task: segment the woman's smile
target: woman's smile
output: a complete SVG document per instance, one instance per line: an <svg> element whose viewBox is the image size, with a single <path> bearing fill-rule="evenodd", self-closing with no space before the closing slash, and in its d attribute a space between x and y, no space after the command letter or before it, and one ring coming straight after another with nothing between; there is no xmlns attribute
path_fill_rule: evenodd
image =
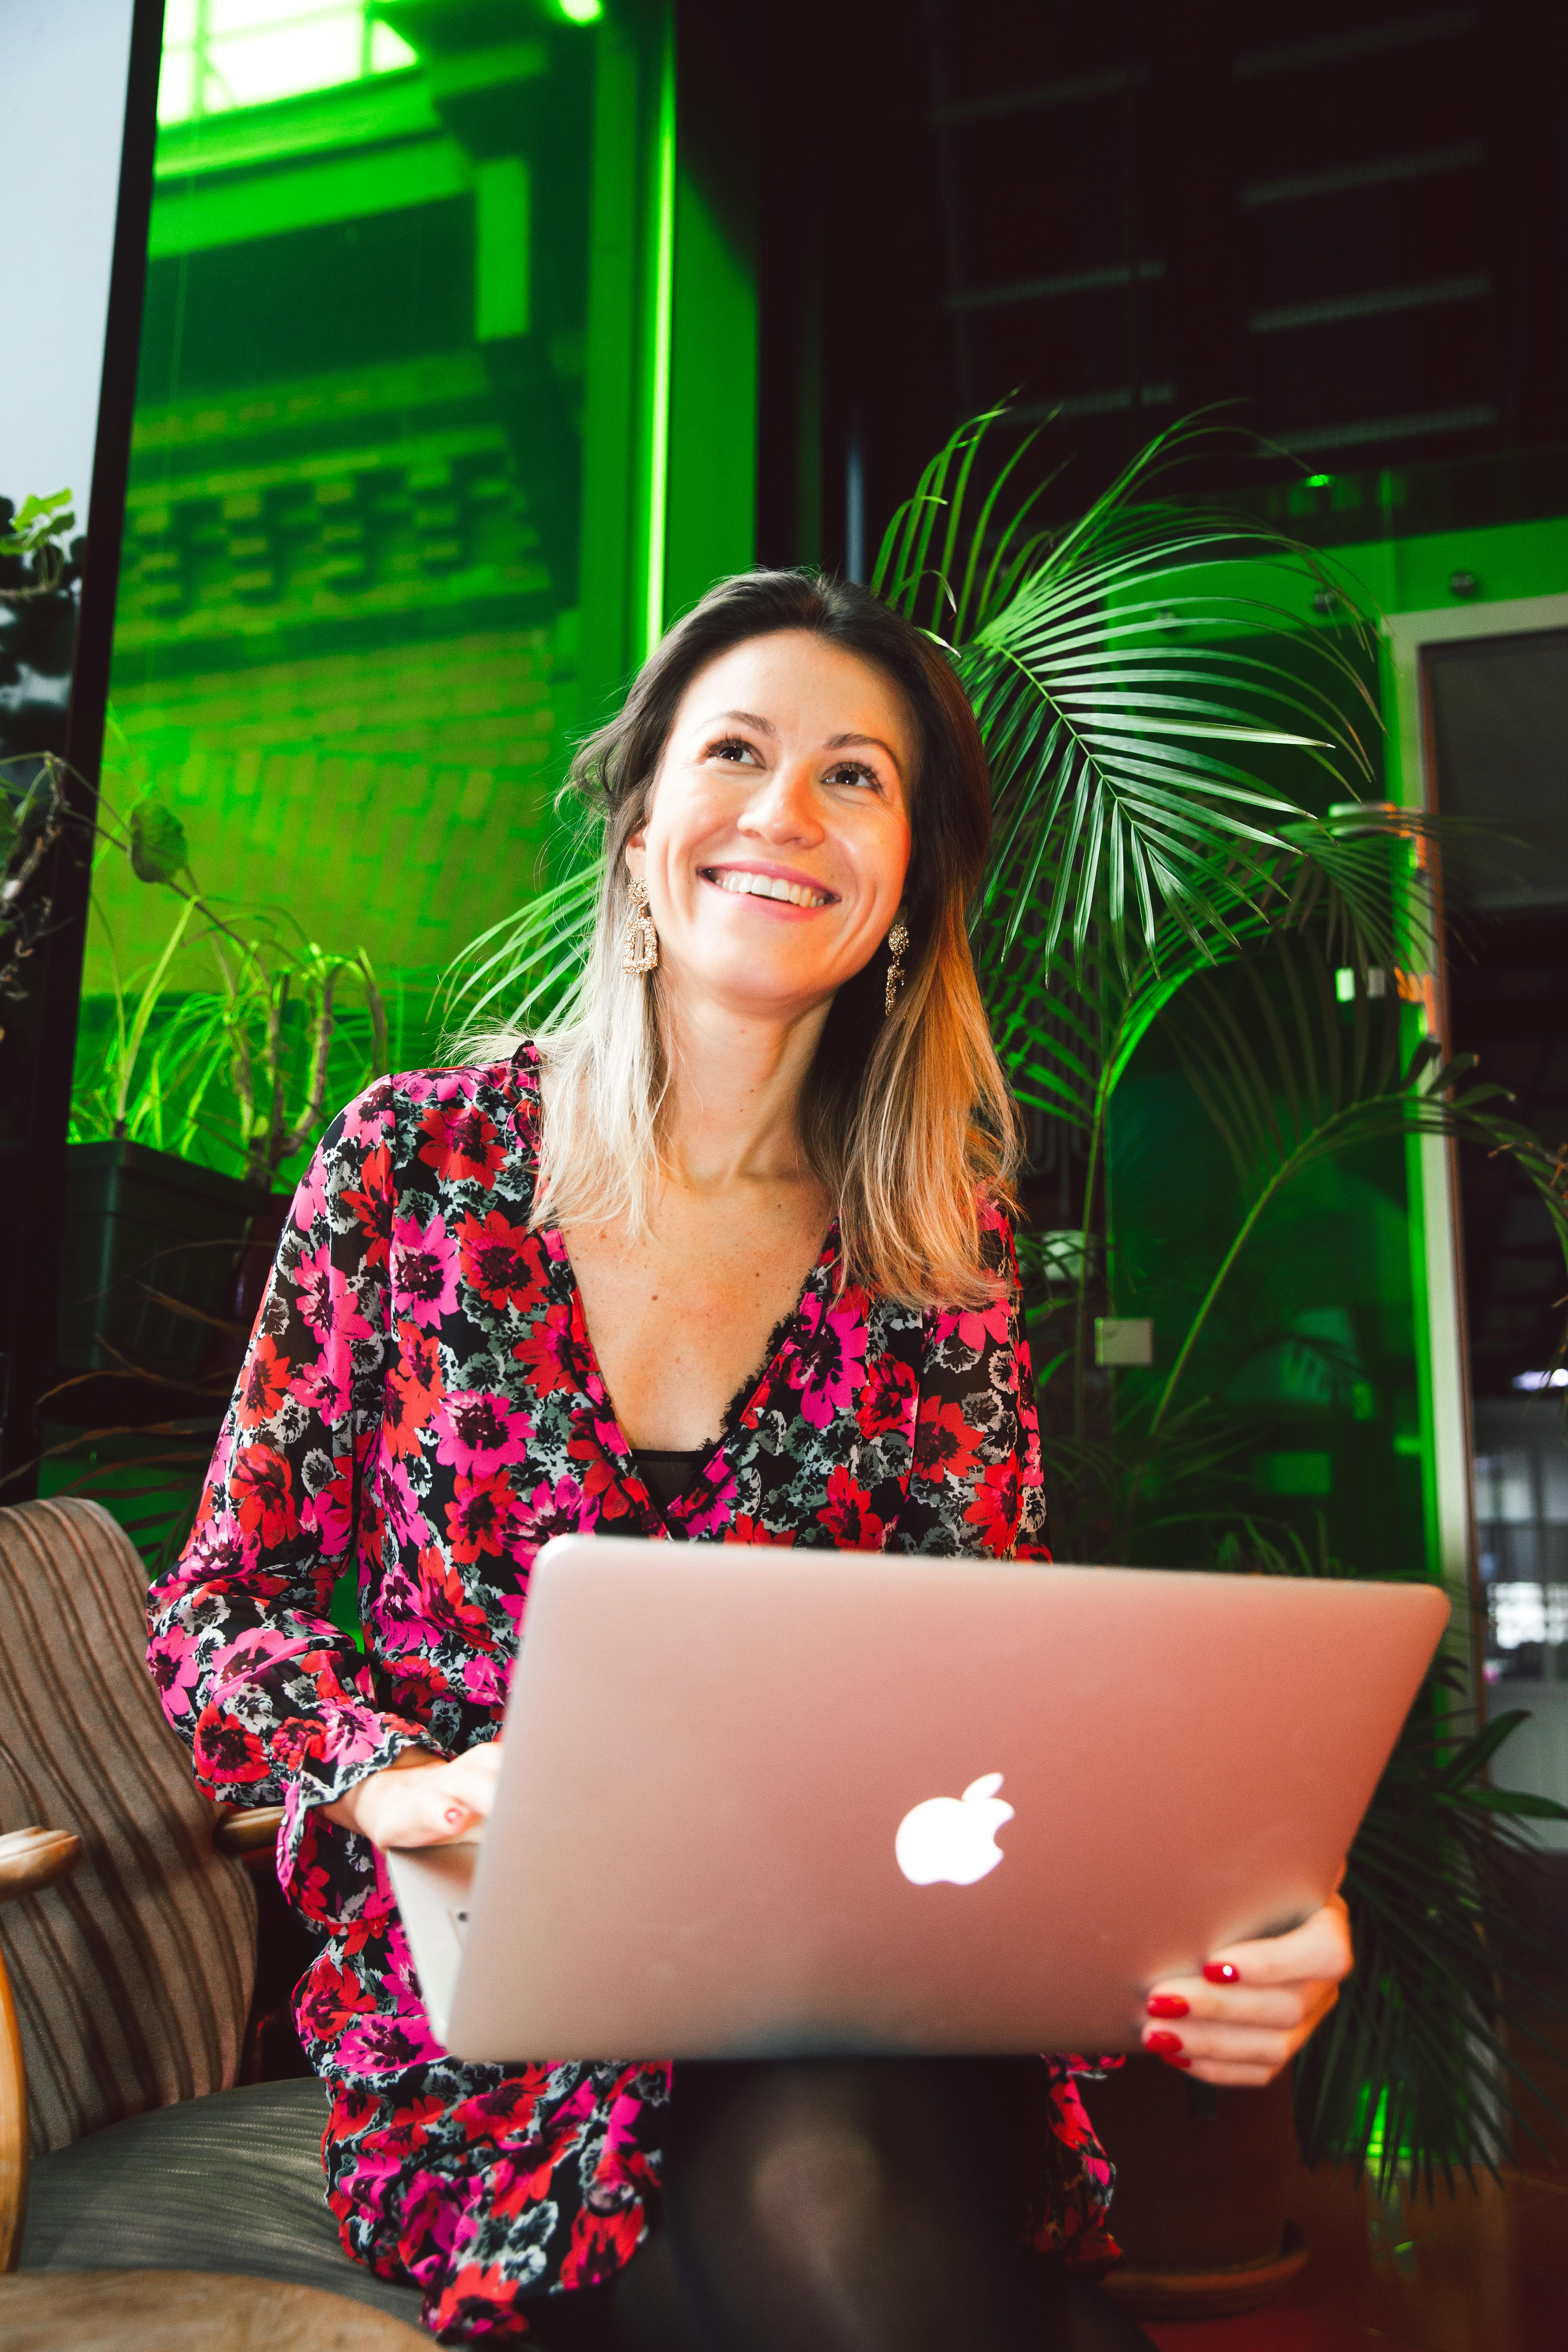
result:
<svg viewBox="0 0 1568 2352"><path fill-rule="evenodd" d="M711 865L699 867L700 878L729 895L747 899L755 909L771 917L789 918L814 913L838 902L838 894L796 868L783 866L768 861L749 861L743 865Z"/></svg>

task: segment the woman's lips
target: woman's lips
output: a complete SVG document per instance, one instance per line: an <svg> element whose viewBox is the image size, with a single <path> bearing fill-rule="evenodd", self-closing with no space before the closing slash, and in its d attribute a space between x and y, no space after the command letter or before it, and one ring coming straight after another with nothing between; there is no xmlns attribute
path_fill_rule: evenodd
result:
<svg viewBox="0 0 1568 2352"><path fill-rule="evenodd" d="M740 866L699 868L700 878L728 896L747 898L771 912L815 913L837 901L835 894L809 878L790 873Z"/></svg>

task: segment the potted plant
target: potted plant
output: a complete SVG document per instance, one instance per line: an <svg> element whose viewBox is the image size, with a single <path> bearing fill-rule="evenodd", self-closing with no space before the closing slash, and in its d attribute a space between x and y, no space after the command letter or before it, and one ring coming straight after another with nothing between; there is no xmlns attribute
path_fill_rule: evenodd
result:
<svg viewBox="0 0 1568 2352"><path fill-rule="evenodd" d="M973 496L995 411L956 433L888 530L873 579L879 593L947 645L986 738L996 796L993 864L972 918L976 960L1000 1054L1026 1110L1080 1139L1073 1201L1042 1198L1020 1244L1059 1557L1258 1572L1347 1573L1286 1526L1258 1521L1237 1463L1247 1433L1220 1400L1189 1394L1194 1367L1269 1205L1321 1162L1409 1136L1466 1137L1510 1154L1539 1189L1568 1257L1568 1175L1492 1088L1415 1028L1406 1001L1436 959L1438 824L1368 798L1376 709L1363 671L1372 634L1343 583L1272 530L1169 492L1172 465L1216 454L1217 428L1194 419L1152 441L1106 494L1059 535L1037 525L1034 497L1008 502L1026 444ZM1487 1765L1521 1717L1467 1727L1462 1669L1449 1655L1436 1663L1355 1843L1344 1884L1359 1954L1352 1979L1294 2072L1294 2121L1303 2156L1423 2186L1504 2158L1511 2105L1505 1940L1517 1925L1516 1860L1530 1849L1529 1818L1563 1809L1487 1786ZM1089 2093L1123 2179L1124 2298L1142 2312L1238 2309L1272 2293L1300 2254L1284 2238L1292 2093L1209 2093L1140 2058ZM1110 1202L1118 1108L1135 1066L1158 1051L1178 1071L1233 1160L1239 1201L1165 1371L1121 1394L1107 1361L1119 1261ZM564 878L473 945L454 982L468 1017L535 1017L574 986L592 908L592 874L568 849ZM1309 570L1339 625L1313 634L1205 567L1242 556Z"/></svg>
<svg viewBox="0 0 1568 2352"><path fill-rule="evenodd" d="M122 979L110 949L111 1024L100 1054L79 1071L68 1160L67 1243L58 1351L61 1367L77 1373L138 1369L178 1383L193 1381L211 1356L213 1325L246 1309L233 1296L242 1254L270 1257L284 1204L271 1189L280 1168L315 1138L331 1076L346 1093L384 1066L387 1034L381 994L364 953L324 951L284 915L221 915L196 887L181 820L154 793L138 801L123 825L107 810L100 827L108 846L125 855L139 880L168 889L180 903L163 949L147 972ZM170 982L182 949L205 948L216 971L216 986L175 993ZM338 999L345 982L358 988L363 1017L345 1024Z"/></svg>

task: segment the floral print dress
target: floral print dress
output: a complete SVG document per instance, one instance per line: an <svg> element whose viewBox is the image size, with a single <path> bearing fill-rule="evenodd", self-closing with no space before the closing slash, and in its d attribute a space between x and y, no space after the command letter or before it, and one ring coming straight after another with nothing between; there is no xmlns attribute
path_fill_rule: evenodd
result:
<svg viewBox="0 0 1568 2352"><path fill-rule="evenodd" d="M285 1892L324 1943L296 1992L300 2034L331 2095L323 2147L328 2200L349 2252L384 2275L421 2285L427 2325L447 2341L525 2332L531 2298L604 2279L633 2254L658 2210L660 2117L670 2071L654 2057L511 2066L457 2062L433 2036L384 1870L370 1842L323 1820L319 1810L415 1743L447 1758L499 1731L535 1550L553 1534L607 1528L653 1538L1044 1559L1038 1442L1027 1358L1014 1305L922 1313L838 1283L838 1239L831 1231L773 1356L680 1496L662 1513L644 1483L599 1371L562 1235L530 1229L539 1120L537 1058L528 1047L511 1063L410 1074L375 1084L331 1124L300 1185L184 1557L150 1596L150 1664L170 1720L193 1748L197 1781L216 1800L285 1806L278 1867ZM1073 2081L1090 2061L1046 2060L1052 2128L1040 2153L1036 2242L1098 2264L1115 2255L1103 2224L1112 2179ZM355 1577L363 1644L329 1614L342 1573ZM1005 1221L990 1216L998 1263L1013 1263Z"/></svg>

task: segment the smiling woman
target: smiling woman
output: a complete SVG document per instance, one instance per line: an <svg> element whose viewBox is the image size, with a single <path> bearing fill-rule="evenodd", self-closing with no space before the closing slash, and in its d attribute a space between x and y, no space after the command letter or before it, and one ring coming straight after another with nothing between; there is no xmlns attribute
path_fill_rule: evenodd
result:
<svg viewBox="0 0 1568 2352"><path fill-rule="evenodd" d="M576 770L604 819L605 859L590 965L568 1016L528 1037L493 1036L462 1066L405 1073L374 1086L330 1126L299 1192L184 1559L151 1597L153 1672L212 1794L285 1806L279 1874L325 1942L299 1994L300 2036L332 2093L322 2153L346 2247L385 2275L417 2279L443 2341L542 2331L559 2352L787 2352L854 2344L862 2352L1126 2352L1146 2340L1080 2277L1116 2253L1105 2225L1110 2178L1076 2088L1089 2059L794 2058L740 2064L577 2054L526 2066L459 2063L437 2041L384 1868L384 1851L477 1836L491 1813L501 1721L536 1552L552 1535L609 1528L649 1540L1045 1559L1038 1431L1005 1202L1016 1122L983 1017L964 925L989 827L987 771L972 713L940 648L857 586L758 573L717 588L663 644ZM1152 1987L1164 2055L1215 2080L1268 2079L1300 2044L1349 1962L1340 1913L1287 1937L1213 1958L1226 1978ZM980 1875L1006 1806L989 1774L907 1826L910 1872ZM364 1651L329 1620L332 1585L353 1557ZM957 1817L966 1853L953 1865L924 1843Z"/></svg>
<svg viewBox="0 0 1568 2352"><path fill-rule="evenodd" d="M640 1234L668 1149L674 1072L704 1051L717 1008L753 1037L785 1024L793 1150L839 1225L847 1266L884 1294L916 1305L993 1300L1000 1286L982 1234L981 1204L1005 1202L1018 1149L1016 1113L995 1056L969 951L966 908L982 870L991 816L988 767L970 709L941 649L857 584L776 572L744 575L717 586L665 640L636 682L621 713L583 748L572 778L605 824L600 901L585 985L566 1023L535 1032L546 1073L542 1199L536 1212L570 1230L617 1221ZM659 942L660 977L648 985L621 953L635 879L643 882ZM889 992L894 924L903 930L900 979ZM488 1052L515 1050L516 1032L484 1039Z"/></svg>

